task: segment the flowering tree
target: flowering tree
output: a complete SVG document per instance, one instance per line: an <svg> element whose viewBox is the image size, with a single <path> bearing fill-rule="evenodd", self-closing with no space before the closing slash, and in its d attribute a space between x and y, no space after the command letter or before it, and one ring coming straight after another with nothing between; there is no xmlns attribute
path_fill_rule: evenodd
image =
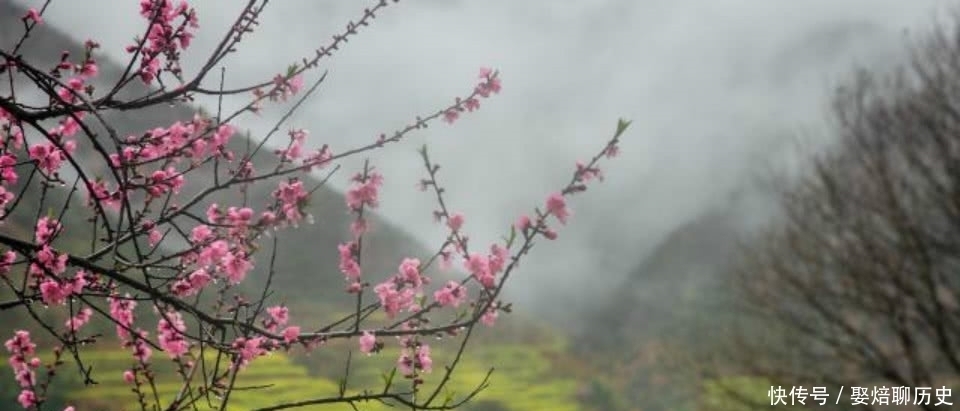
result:
<svg viewBox="0 0 960 411"><path fill-rule="evenodd" d="M32 232L24 236L0 230L0 280L15 298L0 302L1 310L21 310L53 344L45 347L28 330L10 330L5 345L20 393L17 400L26 410L43 409L56 370L72 360L86 383L93 383L94 373L82 358L89 347L118 344L130 352L130 368L122 374L98 377L123 379L130 386L142 409L189 410L215 396L217 407L225 410L239 375L262 354L299 347L312 351L333 340L355 340L361 352L374 356L389 344L398 344L399 356L381 386L319 398L279 399L273 409L376 400L417 409L451 409L467 401L486 385L458 398L438 395L453 375L476 325L492 325L505 307L499 298L507 279L538 238L557 239L556 227L568 221L567 197L586 190L586 183L601 176L598 161L618 154L618 139L630 123L621 119L614 134L590 160L572 167L570 180L547 195L544 205L520 217L505 240L480 249L468 245L463 215L448 210L437 164L424 148L420 151L426 173L419 186L436 197L435 218L450 230L434 255L403 258L395 274L383 276L362 271L361 256L370 211L378 207L378 191L386 179L367 161L346 194L346 208L353 214L352 237L340 244L338 268L355 303L344 317L326 322L294 322L295 312L269 298L270 279L277 274L270 268L265 289L252 293L242 287L270 230L292 229L307 218L305 207L315 187L306 187L304 175L323 170L332 175L339 160L383 148L438 120L453 124L460 115L480 109L480 101L501 91L499 72L482 68L478 83L453 103L357 147L305 149L306 130L293 128L284 142L271 140L287 119L326 77L321 73L309 88L303 81L390 3L379 0L329 43L271 79L234 90L209 86L212 71L255 29L267 1L250 0L197 73L186 73L179 64L200 24L197 12L184 1L140 0L145 32L126 47L131 58L118 78L99 79L98 42L87 40L82 57L64 53L53 67L39 66L20 55L51 1L22 15L24 32L12 48L0 51L0 70L6 89L0 88L0 224L29 211ZM116 111L134 112L158 105L189 102L197 96L249 96L246 104L236 112L197 113L193 118L159 125L135 135L121 135L104 115ZM275 128L242 152L235 148L236 123L267 105L297 97ZM428 391L423 383L435 367L425 336L453 336L453 359L433 376L438 381ZM170 399L158 395L155 367L157 361L172 361L181 387ZM443 267L460 261L468 274L458 280L432 282L427 270L435 262ZM255 184L273 187L270 198L249 198L245 195ZM215 193L239 192L235 205L211 202ZM83 238L88 251L66 250L65 238ZM88 323L110 321L111 336L92 332ZM50 321L44 310L66 310L68 321ZM67 211L85 216L84 224L67 223ZM38 210L16 210L34 197ZM204 182L201 190L186 191L192 180ZM272 267L276 249L276 238L266 261ZM134 95L138 82L149 91ZM280 148L266 154L266 144ZM50 361L39 359L49 349Z"/></svg>

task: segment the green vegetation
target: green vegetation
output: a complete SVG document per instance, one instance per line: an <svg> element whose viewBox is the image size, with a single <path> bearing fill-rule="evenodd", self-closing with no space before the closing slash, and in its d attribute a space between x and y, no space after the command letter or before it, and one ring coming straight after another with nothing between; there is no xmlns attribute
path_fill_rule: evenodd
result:
<svg viewBox="0 0 960 411"><path fill-rule="evenodd" d="M703 381L703 405L710 409L721 411L743 409L743 400L754 403L769 403L768 392L771 385L769 381L763 378L745 377L725 377Z"/></svg>
<svg viewBox="0 0 960 411"><path fill-rule="evenodd" d="M449 395L455 401L470 393L483 381L491 364L497 366L487 386L466 409L531 410L582 410L575 397L579 384L575 378L558 372L551 363L548 353L535 347L522 345L488 345L472 351L458 367L455 376L439 398ZM251 410L283 402L338 395L339 380L322 376L311 376L307 368L294 360L299 354L274 353L254 360L237 378L236 390L231 393L229 411ZM85 365L94 367L94 378L100 384L84 387L79 375L72 366L66 366L55 378L58 404L72 404L86 410L139 410L131 385L124 382L121 374L132 365L132 358L126 350L118 349L89 350L84 354ZM354 356L347 388L348 393L356 393L355 387L382 388L381 374L390 370L397 354L396 350L386 350L375 356ZM161 400L173 398L181 387L170 362L165 360L162 353L157 353L153 367L157 374L156 389ZM437 350L435 357L436 368L428 378L423 390L430 391L442 376L443 365L452 359L451 350ZM217 409L219 398L212 396L197 401L198 410ZM357 404L359 410L375 411L393 409L381 403L369 402ZM321 410L350 410L346 403L303 408ZM398 375L392 384L400 389L409 383ZM342 374L342 364L327 364L336 371L334 375ZM0 374L9 375L10 370L4 365L0 370ZM16 396L13 392L3 392L6 400ZM214 355L208 355L208 366L212 366ZM149 386L143 386L146 394L152 396Z"/></svg>
<svg viewBox="0 0 960 411"><path fill-rule="evenodd" d="M758 408L763 408L771 403L769 392L772 386L778 385L763 377L738 376L731 376L704 381L701 396L703 409L722 411L738 411L746 409L744 404L750 404ZM777 404L775 408L779 410L809 409L799 404L790 405ZM812 405L816 407L818 403L808 395L805 401L808 406ZM836 399L836 392L831 392L831 399ZM788 395L792 387L785 387ZM790 403L789 397L785 400Z"/></svg>

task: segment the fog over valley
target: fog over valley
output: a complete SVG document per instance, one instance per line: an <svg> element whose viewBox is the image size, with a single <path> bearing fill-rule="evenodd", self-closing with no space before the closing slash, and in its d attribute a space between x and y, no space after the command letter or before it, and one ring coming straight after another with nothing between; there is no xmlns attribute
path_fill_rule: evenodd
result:
<svg viewBox="0 0 960 411"><path fill-rule="evenodd" d="M504 91L452 126L442 124L414 134L408 143L372 154L372 163L386 175L381 213L429 245L441 240L443 228L431 222L431 197L414 189L423 172L415 148L425 143L441 166L451 208L464 212L473 243L487 244L506 232L508 225L568 179L575 161L599 149L620 116L634 121L622 145L624 155L604 168L607 180L572 202L574 220L560 232L561 242L539 244L508 292L521 304L534 303L547 313L554 300L586 302L615 287L672 231L706 212L734 204L740 217L755 220L765 214L764 196L745 196L753 174L779 169L795 151L790 142L799 135L823 140L821 128L829 94L840 80L850 77L853 65L882 67L902 60L904 45L954 2L931 0L823 0L796 2L720 1L622 1L604 0L552 2L405 0L389 7L322 66L330 73L315 95L291 119L287 126L310 129L309 146L328 144L336 151L367 143L383 132L389 133L469 90L479 66L500 69ZM239 52L227 58L226 87L245 85L278 74L325 42L349 20L361 16L363 2L272 2L262 17L262 28L245 38ZM134 17L138 2L55 2L44 15L49 22L79 36L96 35L105 52L118 59L143 24ZM201 26L193 48L184 56L188 73L197 68L233 19L241 1L197 2ZM262 116L243 120L257 137L271 127L282 110L268 108ZM346 165L332 182L340 188L360 166L359 159ZM227 98L225 108L242 100ZM217 102L199 100L208 109ZM36 2L15 0L25 6Z"/></svg>

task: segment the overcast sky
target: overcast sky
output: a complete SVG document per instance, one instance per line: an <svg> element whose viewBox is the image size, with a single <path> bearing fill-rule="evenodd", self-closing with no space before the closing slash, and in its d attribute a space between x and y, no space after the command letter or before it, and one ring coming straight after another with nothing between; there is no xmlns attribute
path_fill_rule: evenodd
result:
<svg viewBox="0 0 960 411"><path fill-rule="evenodd" d="M898 61L907 30L921 33L952 0L577 0L555 1L477 0L404 0L389 7L322 68L331 72L327 83L288 125L310 129L313 147L328 142L336 151L359 145L409 123L417 114L428 114L471 89L479 66L490 66L502 71L503 92L452 126L440 123L400 144L372 156L386 176L382 213L429 244L437 244L443 232L431 223L431 198L413 189L422 172L415 148L426 142L442 166L441 177L448 189L451 208L464 211L474 244L488 244L514 220L568 180L575 161L599 150L620 116L635 121L622 143L623 155L605 168L608 181L571 202L575 215L557 243L547 245L517 274L515 295L548 302L559 292L572 295L578 290L612 285L671 229L724 200L761 163L777 164L787 150L786 138L818 128L825 112L828 94L856 63L879 67ZM259 28L227 62L227 86L269 78L328 40L372 1L311 1L277 0L270 4ZM80 39L95 38L114 56L123 57L122 47L144 29L135 1L89 0L81 2L54 0L46 16L50 23L67 28ZM238 1L196 1L202 30L185 58L196 66L235 17ZM270 110L260 119L248 118L239 124L256 132L273 123L280 110ZM335 183L342 188L346 177L358 169L353 161ZM17 0L35 6L42 1Z"/></svg>

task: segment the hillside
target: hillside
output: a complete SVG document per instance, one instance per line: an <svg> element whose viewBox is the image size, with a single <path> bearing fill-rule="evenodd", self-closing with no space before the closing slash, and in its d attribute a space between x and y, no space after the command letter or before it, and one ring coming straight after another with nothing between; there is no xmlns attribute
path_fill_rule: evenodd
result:
<svg viewBox="0 0 960 411"><path fill-rule="evenodd" d="M614 295L587 315L589 325L576 340L579 347L590 347L580 352L593 360L599 370L612 375L615 386L631 403L642 404L644 410L696 410L697 399L703 396L704 369L716 359L718 336L729 322L725 314L732 313L729 269L737 253L744 224L736 203L716 208L680 225L667 235L651 253L638 261L636 267Z"/></svg>

